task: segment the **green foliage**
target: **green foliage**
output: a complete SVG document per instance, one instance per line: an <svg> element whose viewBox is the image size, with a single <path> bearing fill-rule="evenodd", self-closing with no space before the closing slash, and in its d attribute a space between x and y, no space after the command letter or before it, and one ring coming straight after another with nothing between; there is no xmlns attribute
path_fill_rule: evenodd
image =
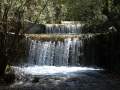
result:
<svg viewBox="0 0 120 90"><path fill-rule="evenodd" d="M102 2L98 0L67 0L64 5L65 9L66 7L66 12L64 12L65 14L65 19L63 20L71 20L75 21L73 20L77 21L81 21L85 23L90 23L88 24L93 23L97 23L99 20L100 22L104 20L102 20L101 6L102 8L101 4Z"/></svg>
<svg viewBox="0 0 120 90"><path fill-rule="evenodd" d="M20 9L24 11L24 19L27 20L34 22L51 23L60 23L61 20L79 21L88 22L86 23L91 23L91 21L97 22L98 19L100 21L102 19L101 12L102 3L101 0L3 0L3 2L2 6L7 5L9 5L11 8L9 15L10 17L14 15L14 11L16 11L16 9Z"/></svg>
<svg viewBox="0 0 120 90"><path fill-rule="evenodd" d="M11 71L12 70L10 65L7 65L5 71L5 73L10 73Z"/></svg>
<svg viewBox="0 0 120 90"><path fill-rule="evenodd" d="M23 21L39 23L61 23L61 21L80 21L86 24L91 25L98 25L105 22L109 19L108 14L112 16L110 18L114 17L118 17L120 12L120 1L118 0L1 0L0 7L1 11L0 9L1 16L0 17L2 17L4 10L6 6L10 8L9 11L8 16L8 20L15 17L15 13L19 11L23 12L23 16L22 19Z"/></svg>

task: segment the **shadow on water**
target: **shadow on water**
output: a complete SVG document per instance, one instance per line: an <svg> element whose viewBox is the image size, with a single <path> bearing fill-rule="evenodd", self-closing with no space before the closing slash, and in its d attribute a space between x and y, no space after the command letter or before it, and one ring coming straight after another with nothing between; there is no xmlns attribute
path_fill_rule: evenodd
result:
<svg viewBox="0 0 120 90"><path fill-rule="evenodd" d="M46 68L45 67L43 71L47 71L45 72L41 73L38 71L33 71L33 69L31 69L32 73L27 70L20 68L24 70L23 71L19 69L19 71L23 76L20 80L16 80L16 82L15 83L11 85L6 87L2 86L2 87L0 85L0 88L3 88L2 90L119 90L120 86L119 87L120 81L120 79L116 80L112 79L109 79L106 74L103 74L104 70L100 69L96 69L83 67L65 67L63 68L65 69L61 71L61 69L62 67L53 67L53 65L51 70L50 66ZM54 69L56 73L50 72L52 70L53 72L53 68L57 68L58 69ZM34 75L33 76L33 72L37 72L39 73L34 73ZM24 75L21 73L24 72ZM16 72L18 70L17 68ZM18 73L19 75L21 74L19 73ZM77 69L72 69L75 68ZM39 70L41 70L40 68Z"/></svg>
<svg viewBox="0 0 120 90"><path fill-rule="evenodd" d="M78 89L82 87L77 85L80 85L82 82L83 84L84 78L86 82L90 82L86 80L92 79L96 79L100 75L98 71L100 71L103 69L98 69L83 67L69 67L63 66L59 67L53 66L34 66L32 67L23 67L25 68L14 67L15 71L17 71L16 73L17 75L15 76L24 76L19 80L15 82L15 83L10 86L10 88L17 90L19 90L20 87L23 90L29 90L30 87L30 90L72 90L76 89L74 90L80 90ZM92 73L90 74L88 76L88 73ZM97 77L94 77L95 76Z"/></svg>

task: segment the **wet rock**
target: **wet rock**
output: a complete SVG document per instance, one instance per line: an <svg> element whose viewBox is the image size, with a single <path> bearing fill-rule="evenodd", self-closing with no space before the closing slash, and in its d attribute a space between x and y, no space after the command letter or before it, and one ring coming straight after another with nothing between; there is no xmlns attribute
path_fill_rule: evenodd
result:
<svg viewBox="0 0 120 90"><path fill-rule="evenodd" d="M9 73L4 76L4 81L9 84L13 83L15 80L15 74L13 73Z"/></svg>
<svg viewBox="0 0 120 90"><path fill-rule="evenodd" d="M36 83L40 81L38 80L41 78L37 77L34 77L33 81L32 79L32 83Z"/></svg>

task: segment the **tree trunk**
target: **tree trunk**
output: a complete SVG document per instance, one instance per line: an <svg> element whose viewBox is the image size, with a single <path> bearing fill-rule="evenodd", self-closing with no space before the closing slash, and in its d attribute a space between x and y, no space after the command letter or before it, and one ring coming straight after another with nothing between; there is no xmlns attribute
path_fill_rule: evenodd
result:
<svg viewBox="0 0 120 90"><path fill-rule="evenodd" d="M0 60L0 76L3 76L5 74L5 70L7 65L8 60L7 56L3 55L0 55L1 59Z"/></svg>
<svg viewBox="0 0 120 90"><path fill-rule="evenodd" d="M6 66L8 61L6 50L6 35L3 33L1 33L0 36L1 37L0 40L0 76L4 75L5 73Z"/></svg>
<svg viewBox="0 0 120 90"><path fill-rule="evenodd" d="M2 19L2 0L0 0L0 22Z"/></svg>

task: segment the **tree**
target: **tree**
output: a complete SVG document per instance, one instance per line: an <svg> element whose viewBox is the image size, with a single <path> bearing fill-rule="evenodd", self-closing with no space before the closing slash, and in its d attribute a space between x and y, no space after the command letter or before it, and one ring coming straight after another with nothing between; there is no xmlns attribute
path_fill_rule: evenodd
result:
<svg viewBox="0 0 120 90"><path fill-rule="evenodd" d="M95 23L93 22L97 23L102 21L101 10L100 11L101 7L101 1L99 0L63 0L63 7L62 12L64 13L63 15L63 19L65 20L72 21L70 20L75 21L80 21L86 23Z"/></svg>
<svg viewBox="0 0 120 90"><path fill-rule="evenodd" d="M24 17L23 13L24 15L24 3L20 0L19 3L17 1L11 0L3 0L1 4L2 5L4 5L1 8L1 20L0 18L1 25L2 29L1 27L0 38L0 76L4 75L5 73L5 69L7 65L10 61L8 60L12 60L10 58L10 56L15 54L16 55L13 59L12 57L13 61L16 57L18 53L18 46L20 39L21 28L22 30L23 28L23 22L22 22L24 18L23 15ZM14 34L10 34L11 31L9 31L10 27L12 27L12 32L14 32Z"/></svg>
<svg viewBox="0 0 120 90"><path fill-rule="evenodd" d="M118 0L105 0L104 2L103 0L103 5L104 5L102 13L107 16L108 20L108 21L112 27L113 25L118 31L120 28L120 23L119 25L120 21L119 22L120 18L120 1Z"/></svg>

